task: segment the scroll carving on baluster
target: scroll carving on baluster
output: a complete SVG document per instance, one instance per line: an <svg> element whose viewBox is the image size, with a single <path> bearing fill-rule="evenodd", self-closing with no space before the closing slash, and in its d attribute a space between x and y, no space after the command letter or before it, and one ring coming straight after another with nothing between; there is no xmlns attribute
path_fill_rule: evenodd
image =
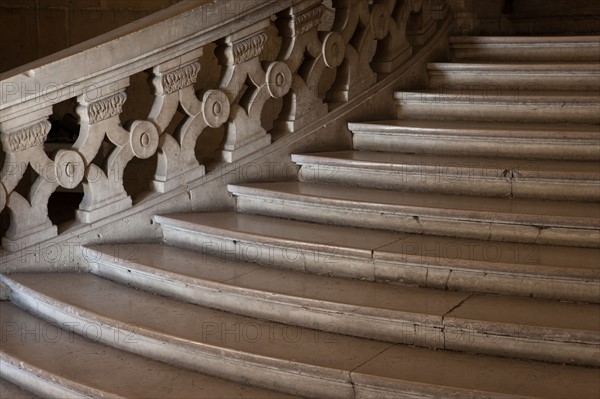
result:
<svg viewBox="0 0 600 399"><path fill-rule="evenodd" d="M303 127L310 121L327 114L328 108L318 96L319 83L325 68L336 68L344 61L345 43L339 32L318 32L317 30L326 9L320 0L311 0L293 6L279 15L276 24L283 41L278 60L287 62L293 74L291 89L284 99L283 108L275 125L276 129L283 132L293 132Z"/></svg>
<svg viewBox="0 0 600 399"><path fill-rule="evenodd" d="M44 152L44 144L51 127L48 117L53 112L49 106L29 116L34 118L26 122L23 118L3 124L1 138L6 157L0 176L0 205L8 207L11 221L6 236L2 241L3 249L14 251L57 236L57 227L53 225L48 216L48 201L53 192L60 186L72 190L82 181L84 174L84 161L79 153L71 149L62 149L54 153L52 159ZM29 190L27 198L15 191L21 179L31 177L26 175L29 165L37 175Z"/></svg>
<svg viewBox="0 0 600 399"><path fill-rule="evenodd" d="M126 165L135 157L146 159L153 155L157 149L159 136L156 126L149 121L139 120L121 126L120 114L127 97L125 89L129 84L129 77L97 89L90 93L85 93L78 97L77 113L80 119L80 132L74 147L82 155L86 165L84 185L84 197L77 211L77 220L86 223L91 223L128 208L132 206L132 200L123 187L123 176ZM100 166L92 162L101 149L106 138L115 146Z"/></svg>
<svg viewBox="0 0 600 399"><path fill-rule="evenodd" d="M153 68L152 82L155 92L155 99L149 119L156 125L161 133L158 146L158 164L153 183L154 190L161 192L165 192L205 175L205 168L197 160L195 154L196 142L206 127L216 128L221 126L229 119L230 103L225 93L219 90L207 90L199 101L194 90L194 85L201 67L197 60L202 54L202 48ZM173 135L165 131L179 108L186 116L181 125L177 127Z"/></svg>
<svg viewBox="0 0 600 399"><path fill-rule="evenodd" d="M222 159L227 162L233 162L270 144L271 138L261 124L261 115L266 101L272 98L280 98L287 94L292 84L292 74L287 64L280 61L260 63L259 57L263 50L268 36L265 31L269 25L270 20L266 19L228 36L217 43L216 55L223 70L220 80L220 87L227 95L231 103L231 109L230 118L226 126L224 148L222 152Z"/></svg>
<svg viewBox="0 0 600 399"><path fill-rule="evenodd" d="M332 30L339 33L343 38L346 44L344 61L338 69L335 82L327 94L327 101L332 102L347 102L358 94L363 92L377 81L377 76L370 66L374 41L383 39L388 35L390 23L390 13L388 5L377 2L370 5L368 0L333 0L333 6L336 11L335 18Z"/></svg>

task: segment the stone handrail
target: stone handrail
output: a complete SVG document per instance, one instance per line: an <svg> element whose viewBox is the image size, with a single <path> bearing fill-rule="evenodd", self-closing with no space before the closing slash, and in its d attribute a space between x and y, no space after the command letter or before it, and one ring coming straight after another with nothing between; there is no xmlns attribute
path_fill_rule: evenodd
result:
<svg viewBox="0 0 600 399"><path fill-rule="evenodd" d="M263 108L269 99L281 99L282 109L272 122L277 134L291 134L317 118L324 118L338 104L349 101L407 60L412 53L412 45L423 44L434 31L435 20L444 18L445 2L441 0L331 0L326 7L324 0L218 0L211 2L199 0L183 2L106 34L0 75L0 131L5 160L0 176L0 209L9 208L10 228L2 241L3 251L17 251L57 236L58 230L48 217L48 199L59 187L70 191L83 184L84 196L75 215L79 223L90 224L132 207L132 201L123 184L124 167L135 158L146 159L158 153L157 166L150 189L157 194L168 192L203 176L206 172L195 156L196 143L204 129L224 127L225 139L220 153L223 163L234 162L271 144L271 136L264 127ZM43 148L51 126L49 119L55 105L70 99L76 100L79 130L75 143L48 156ZM126 122L121 119L131 75L146 71L153 93L153 105L147 117ZM197 92L194 86L203 68L201 57L206 46L216 44L215 54L223 70L215 88ZM263 53L273 22L282 43L274 60L264 60ZM16 191L29 165L37 176L25 197ZM335 71L335 80L326 93L320 93L320 84L326 68ZM331 30L318 31L325 12L335 12ZM166 132L177 112L184 116L175 132ZM107 142L110 151L101 161L97 160Z"/></svg>

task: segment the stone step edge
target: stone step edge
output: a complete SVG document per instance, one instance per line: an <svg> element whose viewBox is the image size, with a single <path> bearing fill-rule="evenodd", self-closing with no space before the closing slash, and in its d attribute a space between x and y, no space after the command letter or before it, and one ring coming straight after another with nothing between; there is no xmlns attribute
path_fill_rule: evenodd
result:
<svg viewBox="0 0 600 399"><path fill-rule="evenodd" d="M559 45L566 44L570 46L577 44L588 46L600 47L600 35L538 35L536 36L450 36L449 41L450 45L467 44L484 44L507 45L511 46L516 45L536 45L542 47L552 47Z"/></svg>
<svg viewBox="0 0 600 399"><path fill-rule="evenodd" d="M521 74L525 75L538 74L541 72L552 72L552 76L559 75L574 76L578 76L582 75L596 78L600 76L600 63L583 63L579 62L565 63L544 63L540 62L516 63L492 63L470 62L431 62L426 65L429 72L447 71L468 73L473 72L496 72Z"/></svg>
<svg viewBox="0 0 600 399"><path fill-rule="evenodd" d="M337 246L333 248L322 244L252 234L181 222L164 216L161 221L165 243L197 252L203 248L210 247L212 252L217 246L221 251L234 245L236 253L226 255L235 259L320 275L333 275L337 277L356 279L396 285L409 285L432 288L508 295L594 303L600 303L600 297L597 293L600 283L598 273L588 270L554 267L538 267L523 271L523 265L466 260L442 259L428 256L399 254L381 252L376 249L372 251ZM259 257L246 258L246 248L258 248ZM300 264L290 258L290 249L304 261ZM395 239L384 245L400 241Z"/></svg>
<svg viewBox="0 0 600 399"><path fill-rule="evenodd" d="M395 172L415 173L421 175L433 174L440 175L440 168L448 167L455 173L445 174L462 176L470 180L494 181L499 179L503 180L532 181L580 184L591 183L600 183L600 163L598 172L565 172L561 170L540 171L534 167L527 168L527 163L532 164L536 161L524 160L525 168L505 169L493 165L494 158L489 158L490 162L481 166L462 166L454 164L432 164L413 162L394 163L338 158L317 153L308 154L292 154L291 160L300 166L311 165L321 166L342 167L348 169L361 169L384 173ZM495 174L485 173L474 173L474 171L485 171L495 171ZM560 164L561 160L555 163Z"/></svg>
<svg viewBox="0 0 600 399"><path fill-rule="evenodd" d="M352 132L374 132L422 134L456 135L475 136L479 138L505 136L509 136L516 139L521 138L529 140L538 136L542 136L544 140L548 139L561 140L589 140L600 146L600 129L597 125L589 124L546 124L529 122L525 123L464 121L457 122L453 121L424 121L420 119L407 119L401 120L393 119L367 122L348 122L348 129Z"/></svg>
<svg viewBox="0 0 600 399"><path fill-rule="evenodd" d="M419 264L419 260L427 259L428 256L403 254L394 254L386 255L377 249L370 251L350 247L334 246L271 236L261 235L205 225L201 225L172 219L167 215L155 215L154 220L164 228L172 229L194 234L221 239L230 240L251 244L280 246L284 248L300 249L309 251L313 250L333 256L345 256L358 258L375 259L391 258L395 255L409 264ZM591 272L587 269L564 268L553 266L543 266L543 270L536 273L531 271L524 272L520 264L446 258L447 260L437 265L433 264L427 265L431 268L445 270L449 268L467 272L481 272L501 274L511 276L516 273L520 273L526 277L532 277L552 281L560 278L566 281L579 282L583 279L587 281L600 282L600 275ZM482 245L493 244L493 241L481 241ZM401 237L389 242L386 246L399 241ZM480 264L485 264L489 267L482 270ZM440 260L439 256L431 258ZM261 216L267 218L274 218L269 216ZM568 272L572 272L570 276Z"/></svg>
<svg viewBox="0 0 600 399"><path fill-rule="evenodd" d="M413 217L417 215L430 219L445 220L449 218L458 221L481 223L493 223L498 225L507 226L519 225L524 226L534 226L544 228L554 228L585 231L600 232L600 218L591 224L589 217L581 217L546 215L518 214L503 212L496 212L465 209L443 209L427 206L395 204L387 204L371 202L360 202L344 198L323 197L311 194L299 194L282 191L274 191L269 189L240 184L230 184L226 187L231 194L237 197L253 197L257 199L264 198L271 200L280 200L293 203L297 205L312 205L317 204L321 207L340 209L360 208L364 212L393 214L400 217ZM560 223L547 221L548 216ZM485 216L493 214L493 218Z"/></svg>
<svg viewBox="0 0 600 399"><path fill-rule="evenodd" d="M269 292L240 287L230 284L200 279L138 263L125 265L118 262L105 262L97 260L90 260L91 272L101 277L118 282L126 282L144 290L154 292L180 300L245 316L266 319L276 322L314 329L320 326L326 331L331 317L336 318L336 328L343 327L343 331L336 331L341 334L396 343L413 343L417 338L407 342L408 332L419 326L436 338L419 345L427 347L444 348L443 342L437 342L437 338L441 338L443 331L442 317L433 315L355 305ZM224 304L223 295L234 297L240 301L231 300ZM350 319L346 327L338 322L341 318ZM377 334L371 336L370 331L374 325L378 326ZM203 290L202 301L196 295L198 290ZM218 293L218 298L210 299L212 293ZM305 314L314 315L313 321L308 319ZM315 325L314 318L323 321ZM266 305L268 310L255 307ZM165 286L165 279L169 284Z"/></svg>
<svg viewBox="0 0 600 399"><path fill-rule="evenodd" d="M342 393L352 392L351 371L336 369L244 352L234 349L195 342L191 343L184 339L137 326L131 326L121 321L112 319L89 310L59 301L29 288L3 275L2 279L13 289L12 300L16 305L48 321L58 323L70 323L73 332L85 336L86 332L82 326L94 324L100 332L98 342L122 350L216 377L269 389L273 389L292 394L322 397L331 392ZM130 326L140 346L128 342L128 334L123 334ZM283 390L272 384L278 384L284 379L291 382ZM344 398L347 394L334 396Z"/></svg>
<svg viewBox="0 0 600 399"><path fill-rule="evenodd" d="M515 217L505 213L473 212L458 210L441 214L441 208L410 206L397 207L397 205L383 206L361 202L356 203L348 199L328 198L303 194L296 196L292 193L277 194L246 190L232 193L236 198L236 209L243 213L256 214L326 224L366 228L411 233L517 243L554 245L575 247L600 248L600 231L595 224L586 226L590 221L586 218L562 218L542 216L522 215ZM498 218L503 215L505 220L498 221L490 217ZM594 224L600 222L593 219Z"/></svg>
<svg viewBox="0 0 600 399"><path fill-rule="evenodd" d="M92 388L50 371L45 370L0 351L0 368L2 372L1 376L10 382L36 395L55 397L90 399L90 397L96 398L115 399L127 399L122 396Z"/></svg>
<svg viewBox="0 0 600 399"><path fill-rule="evenodd" d="M576 141L577 145L582 142L589 145L600 146L600 128L594 125L584 125L591 128L588 132L577 130L570 131L567 129L562 131L528 130L526 128L530 123L521 124L525 129L519 130L515 129L515 124L503 127L501 122L493 123L496 127L492 129L485 123L464 123L449 121L443 124L437 123L433 124L419 120L412 120L413 126L397 124L402 121L394 120L371 122L354 122L348 123L349 130L354 134L391 135L414 135L415 137L426 136L463 137L472 141L474 136L479 140L505 140L507 136L512 140L527 142L534 140L555 141L560 143ZM539 124L532 125L539 128ZM572 128L577 129L576 124ZM549 129L553 126L548 125Z"/></svg>
<svg viewBox="0 0 600 399"><path fill-rule="evenodd" d="M539 104L546 105L564 106L566 102L569 107L598 107L600 103L600 97L582 96L564 96L558 91L552 95L542 95L539 93L525 93L512 89L506 90L506 93L491 93L485 90L469 89L462 91L451 89L445 90L433 91L403 91L394 93L394 100L398 103L409 103L446 104L452 105L463 104L484 104L488 106L531 106Z"/></svg>
<svg viewBox="0 0 600 399"><path fill-rule="evenodd" d="M179 288L188 286L236 296L241 298L254 299L253 294L262 294L258 300L278 304L286 304L297 309L305 307L312 311L327 312L349 316L361 316L376 322L389 321L396 325L403 322L407 327L419 324L433 330L438 329L445 332L450 325L456 331L467 331L474 334L476 327L487 322L455 318L452 313L458 306L451 309L445 314L440 316L397 310L373 308L365 306L346 304L330 301L262 291L249 288L238 287L226 282L216 282L197 278L140 263L117 258L112 261L99 260L102 253L90 246L90 254L95 253L96 257L90 263L97 262L98 265L92 265L92 273L108 278L114 281L113 277L130 276L133 272L142 277L155 278L157 283L165 280L169 282L178 284ZM536 337L547 337L549 342L566 343L560 339L562 332L567 331L574 334L572 343L576 343L596 345L600 343L600 333L589 333L581 331L552 327L542 327L528 326L526 331ZM488 322L497 326L501 326L500 331L509 331L513 329L518 333L513 338L524 338L536 341L519 329L517 325L509 323ZM100 267L100 263L105 267L121 270L120 276L107 276L102 272L107 270ZM444 323L446 318L451 318L452 322L448 326ZM325 303L329 306L318 306L318 302ZM477 331L477 333L492 335L483 331ZM460 302L467 302L471 295ZM171 290L170 293L177 293L177 290ZM140 281L132 278L131 281ZM156 287L161 288L158 283ZM232 309L221 309L228 311Z"/></svg>

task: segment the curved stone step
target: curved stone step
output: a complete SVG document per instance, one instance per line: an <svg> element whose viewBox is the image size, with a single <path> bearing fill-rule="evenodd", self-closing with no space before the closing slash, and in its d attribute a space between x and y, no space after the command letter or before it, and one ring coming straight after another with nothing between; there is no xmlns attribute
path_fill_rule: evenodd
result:
<svg viewBox="0 0 600 399"><path fill-rule="evenodd" d="M427 69L429 80L428 86L432 88L480 89L488 93L498 93L510 89L515 89L524 91L547 90L585 90L598 92L600 88L600 64L596 63L428 63Z"/></svg>
<svg viewBox="0 0 600 399"><path fill-rule="evenodd" d="M165 243L228 259L266 264L304 272L396 284L407 284L444 289L486 292L574 301L600 302L600 251L595 249L507 243L399 233L348 227L325 225L231 212L211 212L155 216L156 222L160 223Z"/></svg>
<svg viewBox="0 0 600 399"><path fill-rule="evenodd" d="M541 62L545 61L554 62L600 62L600 35L587 35L585 36L457 36L449 38L451 55L454 60L512 62Z"/></svg>
<svg viewBox="0 0 600 399"><path fill-rule="evenodd" d="M470 88L458 89L443 89L437 90L431 90L420 92L396 92L394 96L396 103L396 118L402 119L453 120L505 122L564 123L600 124L600 96L595 92L539 91L530 92L517 90L475 90Z"/></svg>
<svg viewBox="0 0 600 399"><path fill-rule="evenodd" d="M305 154L292 154L292 160L301 166L299 173L300 181L408 191L433 192L440 192L449 194L520 198L534 198L554 200L600 201L600 162L588 162L527 160L521 159L447 156L385 152L353 151L332 152Z"/></svg>
<svg viewBox="0 0 600 399"><path fill-rule="evenodd" d="M600 307L596 305L563 303L539 300L477 295L424 288L393 286L361 281L319 276L293 271L262 267L156 244L131 244L137 256L119 257L122 246L103 246L89 248L86 254L94 274L125 284L200 305L253 317L322 330L344 334L413 345L557 362L600 366Z"/></svg>
<svg viewBox="0 0 600 399"><path fill-rule="evenodd" d="M391 230L405 232L512 242L590 247L600 248L600 208L597 203L530 200L526 199L491 198L405 192L301 182L282 182L278 183L259 183L228 186L229 191L235 196L237 209L241 212L296 219L314 222Z"/></svg>
<svg viewBox="0 0 600 399"><path fill-rule="evenodd" d="M319 398L347 398L353 396L350 372L390 347L390 343L337 335L245 317L201 307L140 291L88 274L21 274L5 279L12 289L11 300L20 306L58 323L72 323L74 332L86 334L86 326L95 326L101 343L181 367L237 382L298 395ZM124 331L129 340L116 340L112 337Z"/></svg>
<svg viewBox="0 0 600 399"><path fill-rule="evenodd" d="M42 312L58 323L71 322L75 331L86 331L85 326L94 325L101 333L98 338L101 342L119 346L113 334L120 329L134 332L134 339L122 347L133 352L140 351L169 362L182 363L189 367L206 369L213 373L251 382L275 386L280 390L292 391L319 398L355 398L382 397L380 392L397 397L436 394L443 397L471 397L474 393L500 397L561 397L575 393L582 398L593 397L598 394L597 370L578 367L422 349L332 334L315 339L314 330L293 328L215 311L134 290L90 275L80 274L12 275L10 284L21 289L13 290L13 299L36 312ZM574 387L561 383L549 390L548 383L560 378L578 382ZM460 367L460 374L470 378L449 378Z"/></svg>
<svg viewBox="0 0 600 399"><path fill-rule="evenodd" d="M448 121L392 120L388 121L361 123L348 123L349 128L352 132L354 149L368 151L388 151L477 156L506 157L533 159L586 160L600 160L600 127L596 125L558 125L523 123Z"/></svg>
<svg viewBox="0 0 600 399"><path fill-rule="evenodd" d="M79 326L58 318L55 325L40 319L7 302L0 302L0 318L2 326L2 349L0 360L2 377L10 380L45 398L65 399L70 398L151 398L194 399L198 398L229 399L237 398L276 399L289 396L280 393L238 384L172 366L100 344L104 340L122 341L125 345L134 343L139 339L123 327L105 338L98 335L107 332L92 320L80 321ZM85 336L75 335L74 330L82 330Z"/></svg>

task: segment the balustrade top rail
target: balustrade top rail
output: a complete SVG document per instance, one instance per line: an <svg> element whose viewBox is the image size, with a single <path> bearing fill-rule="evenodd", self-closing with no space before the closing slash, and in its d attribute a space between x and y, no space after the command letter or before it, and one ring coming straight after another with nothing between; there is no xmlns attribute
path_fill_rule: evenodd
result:
<svg viewBox="0 0 600 399"><path fill-rule="evenodd" d="M445 18L445 0L332 0L333 9L328 9L321 0L191 0L182 2L113 31L0 75L0 137L6 160L0 172L0 211L7 206L10 216L10 227L2 242L3 250L14 251L57 237L58 230L48 217L48 199L57 189L72 190L82 187L84 196L76 212L77 223L89 224L131 208L132 200L123 183L124 168L135 158L146 159L156 155L158 164L148 188L157 193L166 193L198 179L206 173L195 154L196 143L204 129L224 127L224 137L219 157L224 162L234 162L269 145L272 139L263 125L263 108L271 98L280 101L281 111L273 117L273 129L280 133L292 133L328 115L330 103L342 103L358 96L379 80L378 75L392 72L412 55L412 45L425 43L436 30L435 20ZM56 105L70 99L76 106L78 129L75 141L48 156L44 146L52 126L50 121ZM120 121L132 76L143 71L148 75L153 97L150 112L140 120ZM195 83L204 66L201 58L206 46L213 43L222 74L214 88L196 92ZM271 61L262 56L272 26L282 40L278 55ZM335 13L331 31L318 31L325 11ZM323 75L326 69L333 70L334 81L322 92ZM30 179L34 180L25 196L15 188ZM181 121L174 131L171 125L174 120Z"/></svg>
<svg viewBox="0 0 600 399"><path fill-rule="evenodd" d="M0 74L0 123L15 114L21 114L23 110L10 110L10 108L28 102L33 102L24 109L27 113L49 103L56 103L82 94L86 88L86 84L129 76L196 48L210 43L263 19L267 18L303 0L185 0L174 5L107 33L19 67Z"/></svg>

